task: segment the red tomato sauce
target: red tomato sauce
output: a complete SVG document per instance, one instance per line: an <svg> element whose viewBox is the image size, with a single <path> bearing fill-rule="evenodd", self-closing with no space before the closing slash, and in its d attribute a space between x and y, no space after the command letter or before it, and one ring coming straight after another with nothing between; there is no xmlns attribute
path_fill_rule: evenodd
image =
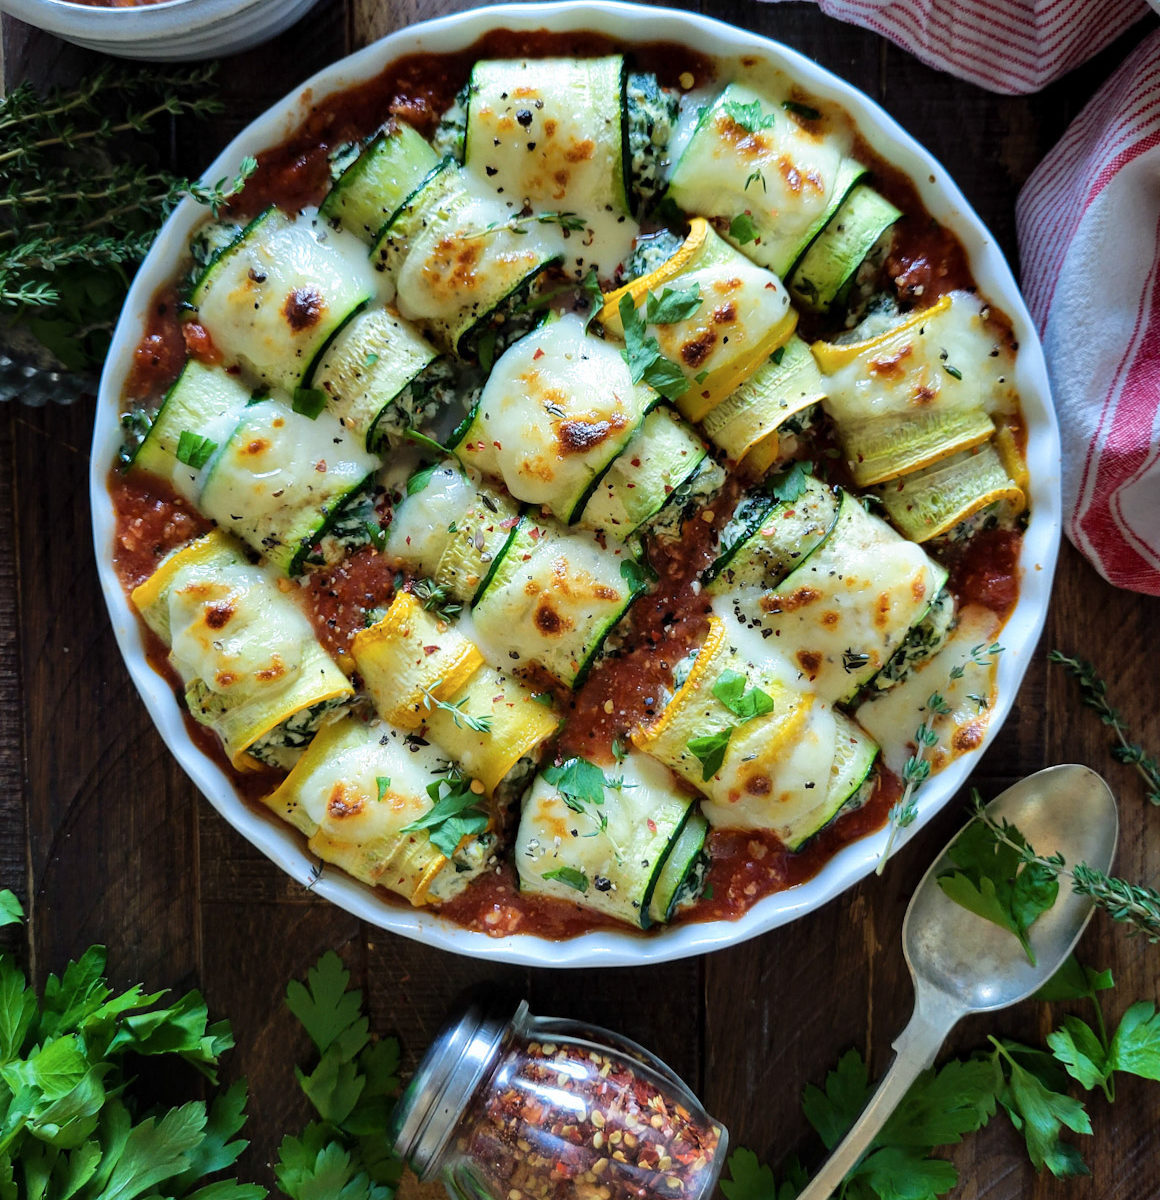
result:
<svg viewBox="0 0 1160 1200"><path fill-rule="evenodd" d="M743 488L734 474L706 519L685 524L680 541L649 547L657 585L636 601L606 655L575 694L544 678L534 683L552 692L565 722L556 747L557 758L579 755L606 765L614 761L614 741L627 747L633 733L659 713L675 666L705 635L710 607L697 582L715 554L716 539ZM288 212L320 203L330 186L329 152L369 135L394 115L430 136L478 57L602 54L624 49L601 35L497 32L456 55L412 55L396 61L370 81L307 106L300 125L287 141L259 155L258 168L229 212L234 219L247 220L274 202ZM735 919L763 897L810 879L844 846L882 827L902 790L898 779L881 765L869 803L834 820L794 854L768 832L713 830L709 839L711 863L704 897L679 921ZM855 153L872 169L874 185L905 212L887 268L904 300L925 308L949 290L974 288L964 252L956 237L929 217L912 182L858 139ZM156 478L111 471L108 487L117 516L114 563L126 592L147 579L168 552L212 527ZM400 579L387 559L368 546L333 568L321 568L289 587L301 587L303 604L325 648L350 672L349 642L373 612L388 606ZM441 909L450 920L496 937L522 931L560 940L599 928L626 928L576 904L520 894L514 866L506 860ZM222 360L207 331L194 321L183 321L175 285L157 294L126 385L126 406L156 407L189 355L209 364ZM951 564L955 593L1007 616L1017 599L1020 534L997 532L975 537ZM678 45L644 44L631 49L635 67L655 72L665 86L702 86L716 74L711 61ZM256 808L284 775L274 770L239 772L230 766L214 734L185 715L191 740L231 776L241 797ZM161 641L146 630L149 661L182 694ZM830 461L834 481L843 482L841 463ZM810 338L814 321L805 319L800 332ZM843 119L829 110L818 122ZM405 903L384 890L384 900Z"/></svg>

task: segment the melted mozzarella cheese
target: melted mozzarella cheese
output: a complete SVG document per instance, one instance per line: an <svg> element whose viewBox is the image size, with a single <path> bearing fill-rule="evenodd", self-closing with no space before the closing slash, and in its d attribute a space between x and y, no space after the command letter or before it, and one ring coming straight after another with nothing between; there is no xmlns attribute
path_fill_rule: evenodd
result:
<svg viewBox="0 0 1160 1200"><path fill-rule="evenodd" d="M631 593L619 570L623 557L600 546L593 538L583 534L550 534L544 529L527 557L506 574L505 580L491 583L472 613L474 628L481 647L490 661L503 661L505 656L512 665L536 662L562 681L570 685L606 629L618 618Z"/></svg>
<svg viewBox="0 0 1160 1200"><path fill-rule="evenodd" d="M433 578L452 535L449 531L478 500L479 494L474 484L463 472L452 466L437 468L423 488L413 496L409 496L394 509L386 546L386 554L411 566L417 575Z"/></svg>
<svg viewBox="0 0 1160 1200"><path fill-rule="evenodd" d="M779 280L768 271L738 256L731 261L709 265L677 277L671 285L674 290L698 289L702 302L696 313L683 321L648 325L648 333L655 337L664 356L678 364L689 379L724 370L762 350L770 339L770 333L784 322L790 310L789 296Z"/></svg>
<svg viewBox="0 0 1160 1200"><path fill-rule="evenodd" d="M801 127L778 103L744 85L734 82L706 115L687 146L673 174L670 193L676 203L687 211L730 222L739 214L750 213L760 237L742 246L745 254L782 276L787 272L808 236L830 207L844 150L834 135L818 136ZM768 125L750 129L759 123L729 114L732 106L757 106Z"/></svg>
<svg viewBox="0 0 1160 1200"><path fill-rule="evenodd" d="M256 224L239 245L226 253L195 292L199 320L227 360L240 361L260 382L289 391L300 384L320 348L353 311L376 295L377 283L362 243L341 231L315 229L306 218L294 221L275 211Z"/></svg>
<svg viewBox="0 0 1160 1200"><path fill-rule="evenodd" d="M867 514L857 500L846 494L833 533L774 591L747 589L732 596L730 605L743 621L753 622L772 633L769 641L799 671L801 683L829 702L846 698L887 662L910 628L923 615L947 576L945 570L930 560L920 547L901 538L885 523Z"/></svg>
<svg viewBox="0 0 1160 1200"><path fill-rule="evenodd" d="M821 358L825 370L826 355L832 353L840 363L827 375L825 409L841 427L887 416L909 416L928 412L981 409L989 414L1014 412L1017 406L1011 348L985 320L986 306L978 298L962 292L951 294L947 303L934 306L927 315L919 313L869 341L825 348Z"/></svg>
<svg viewBox="0 0 1160 1200"><path fill-rule="evenodd" d="M466 143L466 167L483 184L519 204L523 201L536 209L585 213L614 207L625 214L621 124L620 56L598 59L543 59L477 63L474 71Z"/></svg>
<svg viewBox="0 0 1160 1200"><path fill-rule="evenodd" d="M248 406L228 443L212 458L198 505L205 514L230 529L281 566L288 567L304 538L315 536L327 514L350 490L357 487L374 471L379 461L331 415L325 412L312 420L273 399Z"/></svg>
<svg viewBox="0 0 1160 1200"><path fill-rule="evenodd" d="M653 394L647 387L634 385L624 359L615 347L585 332L583 319L570 313L517 341L496 363L481 396L477 412L462 448L463 457L482 470L500 477L514 497L547 507L559 518L567 522L595 476L624 448L632 437Z"/></svg>
<svg viewBox="0 0 1160 1200"><path fill-rule="evenodd" d="M200 679L212 692L234 697L282 691L301 668L305 646L315 638L308 620L261 569L238 561L230 564L220 561L194 562L176 572L168 589L168 625L171 642L170 661L185 683Z"/></svg>

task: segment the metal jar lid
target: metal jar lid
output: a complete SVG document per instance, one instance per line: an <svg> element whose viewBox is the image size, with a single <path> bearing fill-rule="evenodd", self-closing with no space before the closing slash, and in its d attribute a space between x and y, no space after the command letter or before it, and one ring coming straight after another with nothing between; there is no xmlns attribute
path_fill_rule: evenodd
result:
<svg viewBox="0 0 1160 1200"><path fill-rule="evenodd" d="M433 1041L395 1108L389 1132L395 1153L408 1164L422 1182L438 1171L442 1154L465 1108L498 1056L512 1027L525 1017L528 1005L522 1000L513 1012L510 1001L475 997L458 1018L447 1023Z"/></svg>

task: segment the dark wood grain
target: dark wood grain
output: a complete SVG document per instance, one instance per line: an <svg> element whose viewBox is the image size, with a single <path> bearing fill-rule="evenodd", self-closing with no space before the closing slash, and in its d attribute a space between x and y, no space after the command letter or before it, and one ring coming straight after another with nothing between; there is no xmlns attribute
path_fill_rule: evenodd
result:
<svg viewBox="0 0 1160 1200"><path fill-rule="evenodd" d="M503 988L528 996L535 1011L587 1018L610 1025L656 1049L691 1082L739 1142L776 1164L792 1151L815 1163L818 1151L799 1108L800 1093L852 1046L881 1074L912 1000L898 935L911 886L962 817L962 796L900 851L883 878L868 880L809 917L729 951L659 967L586 972L536 971L448 955L363 925L290 880L201 801L158 738L120 662L97 586L90 535L86 480L91 400L70 407L6 408L0 424L0 881L31 901L31 964L39 980L95 940L107 943L114 980L204 990L214 1012L230 1016L238 1039L229 1074L248 1077L252 1098L245 1172L268 1183L280 1135L307 1117L289 1065L307 1052L304 1036L281 1002L288 979L303 976L324 949L336 948L365 992L374 1030L399 1035L411 1071L457 995L468 987ZM1033 97L999 97L931 70L880 38L823 17L812 4L721 0L688 6L778 38L863 88L945 163L1015 263L1014 200L1021 185L1082 104L1140 37L1140 26L1078 71ZM1160 874L1156 813L1133 771L1110 760L1108 731L1079 703L1073 683L1044 660L1050 646L1094 659L1139 738L1160 748L1155 662L1160 602L1107 587L1065 544L1045 635L1014 710L972 780L986 795L1050 762L1079 761L1103 771L1121 798L1123 833L1118 868L1127 877L1155 881ZM1090 1102L1097 1136L1084 1142L1093 1177L1065 1184L1034 1174L1015 1134L1001 1119L953 1152L962 1176L958 1200L1154 1200L1160 1190L1160 1086L1126 1080L1114 1106ZM258 113L319 67L406 23L471 7L469 0L322 0L304 20L272 43L227 61L221 74L226 109L211 125L178 124L167 132L172 165L195 172ZM1117 975L1115 1007L1160 994L1160 953L1098 919L1084 938L1083 957ZM67 81L98 59L7 19L2 26L5 78ZM966 1021L951 1044L960 1053L981 1045L991 1031L1039 1041L1058 1014L1030 1003L998 1017Z"/></svg>

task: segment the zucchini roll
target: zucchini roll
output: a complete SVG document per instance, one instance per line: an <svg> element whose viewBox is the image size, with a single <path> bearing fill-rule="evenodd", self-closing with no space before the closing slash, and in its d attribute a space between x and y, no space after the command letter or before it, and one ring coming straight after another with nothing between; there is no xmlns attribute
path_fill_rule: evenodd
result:
<svg viewBox="0 0 1160 1200"><path fill-rule="evenodd" d="M704 792L703 812L712 825L772 830L789 850L796 850L866 788L878 748L870 737L801 686L794 668L759 642L741 647L742 631L717 617L710 617L710 630L681 685L656 720L633 734L634 743Z"/></svg>
<svg viewBox="0 0 1160 1200"><path fill-rule="evenodd" d="M501 479L513 497L546 508L564 524L577 521L601 478L638 432L646 413L660 398L647 384L634 384L625 360L614 346L586 333L584 320L572 313L549 322L514 344L497 360L471 416L455 435L455 449L461 460L484 473Z"/></svg>
<svg viewBox="0 0 1160 1200"><path fill-rule="evenodd" d="M815 343L811 350L826 378L827 398L823 405L835 423L853 481L864 487L913 472L987 441L996 430L992 415L1017 411L1011 348L987 326L987 310L979 300L965 293L952 293L866 340L843 343Z"/></svg>
<svg viewBox="0 0 1160 1200"><path fill-rule="evenodd" d="M538 775L524 801L514 852L521 890L578 904L640 928L668 920L682 898L695 896L702 878L707 826L692 797L677 789L668 770L643 755L629 754L623 762L606 769L582 759L571 759Z"/></svg>
<svg viewBox="0 0 1160 1200"><path fill-rule="evenodd" d="M480 780L486 793L492 795L521 759L534 757L542 743L555 732L560 723L551 706L540 702L533 691L511 677L485 664L476 646L456 628L436 619L408 592L398 592L383 620L355 635L351 649L359 671L381 717L393 725L412 732L420 732L448 754L466 776Z"/></svg>
<svg viewBox="0 0 1160 1200"><path fill-rule="evenodd" d="M389 725L349 716L322 731L278 789L264 799L267 807L307 836L309 849L324 862L334 864L368 885L385 887L417 906L445 902L461 892L486 866L494 844L489 815L471 802L465 779L448 774L446 762L435 747L420 744ZM455 793L464 801L452 819L440 820L435 805Z"/></svg>
<svg viewBox="0 0 1160 1200"><path fill-rule="evenodd" d="M867 513L857 497L840 491L837 517L831 521L829 507L818 487L811 485L801 514L796 509L797 501L785 501L771 509L709 582L743 623L768 632L779 652L790 660L806 685L827 701L849 700L888 662L914 625L921 621L948 579L946 569L928 557L919 546L899 536L887 523ZM787 535L801 526L808 532L800 545Z"/></svg>
<svg viewBox="0 0 1160 1200"><path fill-rule="evenodd" d="M421 469L408 479L405 499L395 508L386 546L386 554L410 567L415 573L432 581L450 600L470 606L479 598L507 550L513 544L517 527L521 524L521 507L504 494L472 480L456 465L450 463Z"/></svg>
<svg viewBox="0 0 1160 1200"><path fill-rule="evenodd" d="M250 770L261 764L290 767L322 723L353 698L354 689L320 644L307 618L265 569L250 564L241 546L222 531L214 531L169 555L150 578L133 591L131 599L148 626L169 648L169 661L185 686L185 698L191 717L216 732L233 766Z"/></svg>
<svg viewBox="0 0 1160 1200"><path fill-rule="evenodd" d="M228 363L239 363L254 381L290 392L309 383L318 356L338 331L376 295L376 279L360 243L338 232L315 229L307 219L293 220L272 206L252 221L233 242L210 261L192 291L191 300L200 322Z"/></svg>
<svg viewBox="0 0 1160 1200"><path fill-rule="evenodd" d="M865 169L847 155L847 148L836 133L826 131L824 118L792 100L771 97L737 82L731 83L703 113L671 176L667 196L679 209L708 217L749 258L784 278L834 214Z"/></svg>
<svg viewBox="0 0 1160 1200"><path fill-rule="evenodd" d="M355 441L334 416L323 411L312 417L273 397L252 402L248 389L226 371L190 360L169 392L132 464L168 478L178 493L191 501L202 513L232 531L289 575L297 574L330 531L337 530L344 514L369 483L380 461Z"/></svg>
<svg viewBox="0 0 1160 1200"><path fill-rule="evenodd" d="M367 243L373 243L401 206L439 164L439 155L420 134L405 122L394 120L374 137L336 179L319 209L320 215L337 227L341 227Z"/></svg>
<svg viewBox="0 0 1160 1200"><path fill-rule="evenodd" d="M698 423L747 379L792 335L797 319L786 291L776 276L749 261L720 238L702 217L692 219L689 235L678 251L652 272L607 295L598 320L616 337L624 337L622 303L631 303L645 323L647 336L655 338L661 354L680 369L689 386L675 400L684 417Z"/></svg>
<svg viewBox="0 0 1160 1200"><path fill-rule="evenodd" d="M552 226L534 222L515 225L508 209L498 200L480 196L472 187L471 178L448 160L431 173L391 219L371 249L372 262L392 280L400 314L423 327L442 349L469 357L482 330L494 317L503 317L503 303L561 257Z"/></svg>

